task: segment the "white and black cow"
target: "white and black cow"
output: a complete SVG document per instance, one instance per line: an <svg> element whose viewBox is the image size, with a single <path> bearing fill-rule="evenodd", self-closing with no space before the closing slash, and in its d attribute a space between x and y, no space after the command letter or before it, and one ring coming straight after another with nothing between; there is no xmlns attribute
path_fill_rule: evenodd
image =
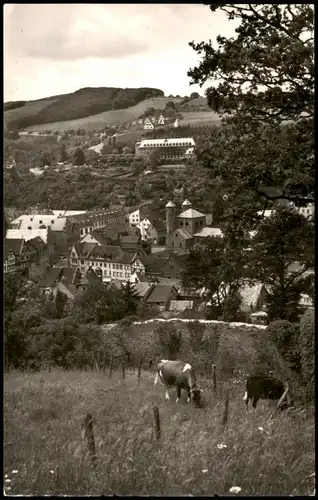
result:
<svg viewBox="0 0 318 500"><path fill-rule="evenodd" d="M271 376L255 375L247 378L246 383L246 387L245 394L243 399L246 405L246 409L248 409L248 404L250 399L252 399L252 404L253 408L256 408L258 400L260 399L279 400L282 396L285 390L283 382Z"/></svg>
<svg viewBox="0 0 318 500"><path fill-rule="evenodd" d="M159 376L166 388L166 399L170 400L168 389L176 386L177 396L176 402L179 401L181 394L181 389L188 391L188 398L187 400L188 404L191 398L194 403L199 406L201 397L202 389L198 388L194 371L191 365L182 361L176 360L171 361L169 360L162 360L157 366L157 372L154 384L156 386Z"/></svg>

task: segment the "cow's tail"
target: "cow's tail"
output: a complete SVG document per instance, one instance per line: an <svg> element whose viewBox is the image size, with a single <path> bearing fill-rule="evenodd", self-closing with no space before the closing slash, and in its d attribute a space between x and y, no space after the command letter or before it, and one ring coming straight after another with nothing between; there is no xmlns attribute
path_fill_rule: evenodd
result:
<svg viewBox="0 0 318 500"><path fill-rule="evenodd" d="M156 385L158 381L158 373L156 373L155 382L154 380L154 385Z"/></svg>

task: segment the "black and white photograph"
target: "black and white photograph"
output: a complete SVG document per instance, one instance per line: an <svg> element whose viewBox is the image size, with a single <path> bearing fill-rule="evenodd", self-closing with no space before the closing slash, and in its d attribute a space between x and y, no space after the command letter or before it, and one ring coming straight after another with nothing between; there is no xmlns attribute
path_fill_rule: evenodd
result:
<svg viewBox="0 0 318 500"><path fill-rule="evenodd" d="M218 4L146 3L8 3L3 6L4 102L3 108L4 290L4 409L3 494L7 496L151 496L298 497L315 495L315 255L314 4Z"/></svg>

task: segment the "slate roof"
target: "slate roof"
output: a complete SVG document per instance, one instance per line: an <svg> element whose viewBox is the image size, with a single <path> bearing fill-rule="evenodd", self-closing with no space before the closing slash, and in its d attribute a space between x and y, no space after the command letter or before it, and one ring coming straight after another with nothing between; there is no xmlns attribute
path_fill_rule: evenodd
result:
<svg viewBox="0 0 318 500"><path fill-rule="evenodd" d="M68 286L73 284L73 281L77 271L77 269L73 267L64 267L61 274L60 278L64 285Z"/></svg>
<svg viewBox="0 0 318 500"><path fill-rule="evenodd" d="M133 289L140 298L144 298L145 299L146 297L151 291L154 286L154 284L153 283L145 282L141 282L134 285L133 284Z"/></svg>
<svg viewBox="0 0 318 500"><path fill-rule="evenodd" d="M188 231L184 229L179 228L175 230L175 234L178 234L181 238L186 239L193 239L193 237Z"/></svg>
<svg viewBox="0 0 318 500"><path fill-rule="evenodd" d="M107 242L106 237L95 230L94 230L89 233L83 236L83 237L80 242L81 244L86 237L87 239L87 236L90 236L97 240L100 245L107 245ZM85 244L85 242L90 243L90 241L84 241Z"/></svg>
<svg viewBox="0 0 318 500"><path fill-rule="evenodd" d="M95 245L96 247L96 243L83 242L81 243L76 243L73 245L77 254L79 258L86 258L94 247Z"/></svg>
<svg viewBox="0 0 318 500"><path fill-rule="evenodd" d="M189 209L181 213L178 217L181 218L192 218L205 217L205 214L202 213L192 208L189 208Z"/></svg>
<svg viewBox="0 0 318 500"><path fill-rule="evenodd" d="M166 208L170 208L171 206L171 208L177 206L171 201L170 201L166 204Z"/></svg>
<svg viewBox="0 0 318 500"><path fill-rule="evenodd" d="M139 239L139 237L138 236L133 234L134 235L126 235L122 236L120 241L121 241L122 244L134 244L138 243Z"/></svg>
<svg viewBox="0 0 318 500"><path fill-rule="evenodd" d="M146 273L160 273L167 260L167 258L163 258L157 257L148 256L147 262L145 263L146 269Z"/></svg>
<svg viewBox="0 0 318 500"><path fill-rule="evenodd" d="M52 267L48 267L44 275L40 281L38 286L41 287L49 287L53 286L55 282L59 279L62 273L63 269L64 268Z"/></svg>
<svg viewBox="0 0 318 500"><path fill-rule="evenodd" d="M39 250L43 250L46 246L45 242L43 241L41 237L37 236L38 237L33 238L29 240L28 240L27 244L31 244L35 249Z"/></svg>
<svg viewBox="0 0 318 500"><path fill-rule="evenodd" d="M94 245L94 246L89 254L87 258L87 260L96 260L100 259L103 260L107 259L113 261L122 257L123 253L122 249L121 248L117 246L105 245L97 246L99 245Z"/></svg>
<svg viewBox="0 0 318 500"><path fill-rule="evenodd" d="M171 295L171 293L174 288L172 285L156 284L150 293L146 300L147 302L152 303L166 303L169 299Z"/></svg>
<svg viewBox="0 0 318 500"><path fill-rule="evenodd" d="M6 237L5 242L5 258L7 258L10 251L11 250L17 258L18 255L19 257L22 248L23 242L24 241L22 238L12 239L7 239Z"/></svg>

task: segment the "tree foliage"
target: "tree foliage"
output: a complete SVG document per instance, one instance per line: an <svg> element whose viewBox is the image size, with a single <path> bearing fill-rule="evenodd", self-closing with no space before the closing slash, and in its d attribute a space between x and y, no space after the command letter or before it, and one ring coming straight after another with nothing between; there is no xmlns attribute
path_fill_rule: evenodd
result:
<svg viewBox="0 0 318 500"><path fill-rule="evenodd" d="M297 322L302 309L299 305L300 294L308 291L308 278L303 274L314 266L314 229L310 222L295 211L281 208L260 223L258 230L251 242L251 251L249 255L248 266L249 275L256 281L264 283L269 295L267 299L269 320L284 319Z"/></svg>
<svg viewBox="0 0 318 500"><path fill-rule="evenodd" d="M220 133L218 150L214 152L214 159L221 152L217 168L223 179L235 179L237 193L243 190L253 190L267 199L283 198L306 203L314 196L313 115L314 90L313 27L313 6L308 4L292 5L265 4L255 5L215 4L210 6L212 13L219 9L225 13L230 21L236 18L240 23L236 29L236 37L227 38L221 35L217 37L218 48L213 48L212 42L190 43L191 47L202 57L199 65L189 70L190 82L202 85L211 79L214 85L207 90L208 105L223 117L224 125ZM285 120L292 120L288 125ZM210 165L215 163L211 158Z"/></svg>
<svg viewBox="0 0 318 500"><path fill-rule="evenodd" d="M299 336L301 365L303 378L306 385L306 396L307 402L313 404L315 401L315 318L314 311L309 310L303 316L300 323L300 338Z"/></svg>

